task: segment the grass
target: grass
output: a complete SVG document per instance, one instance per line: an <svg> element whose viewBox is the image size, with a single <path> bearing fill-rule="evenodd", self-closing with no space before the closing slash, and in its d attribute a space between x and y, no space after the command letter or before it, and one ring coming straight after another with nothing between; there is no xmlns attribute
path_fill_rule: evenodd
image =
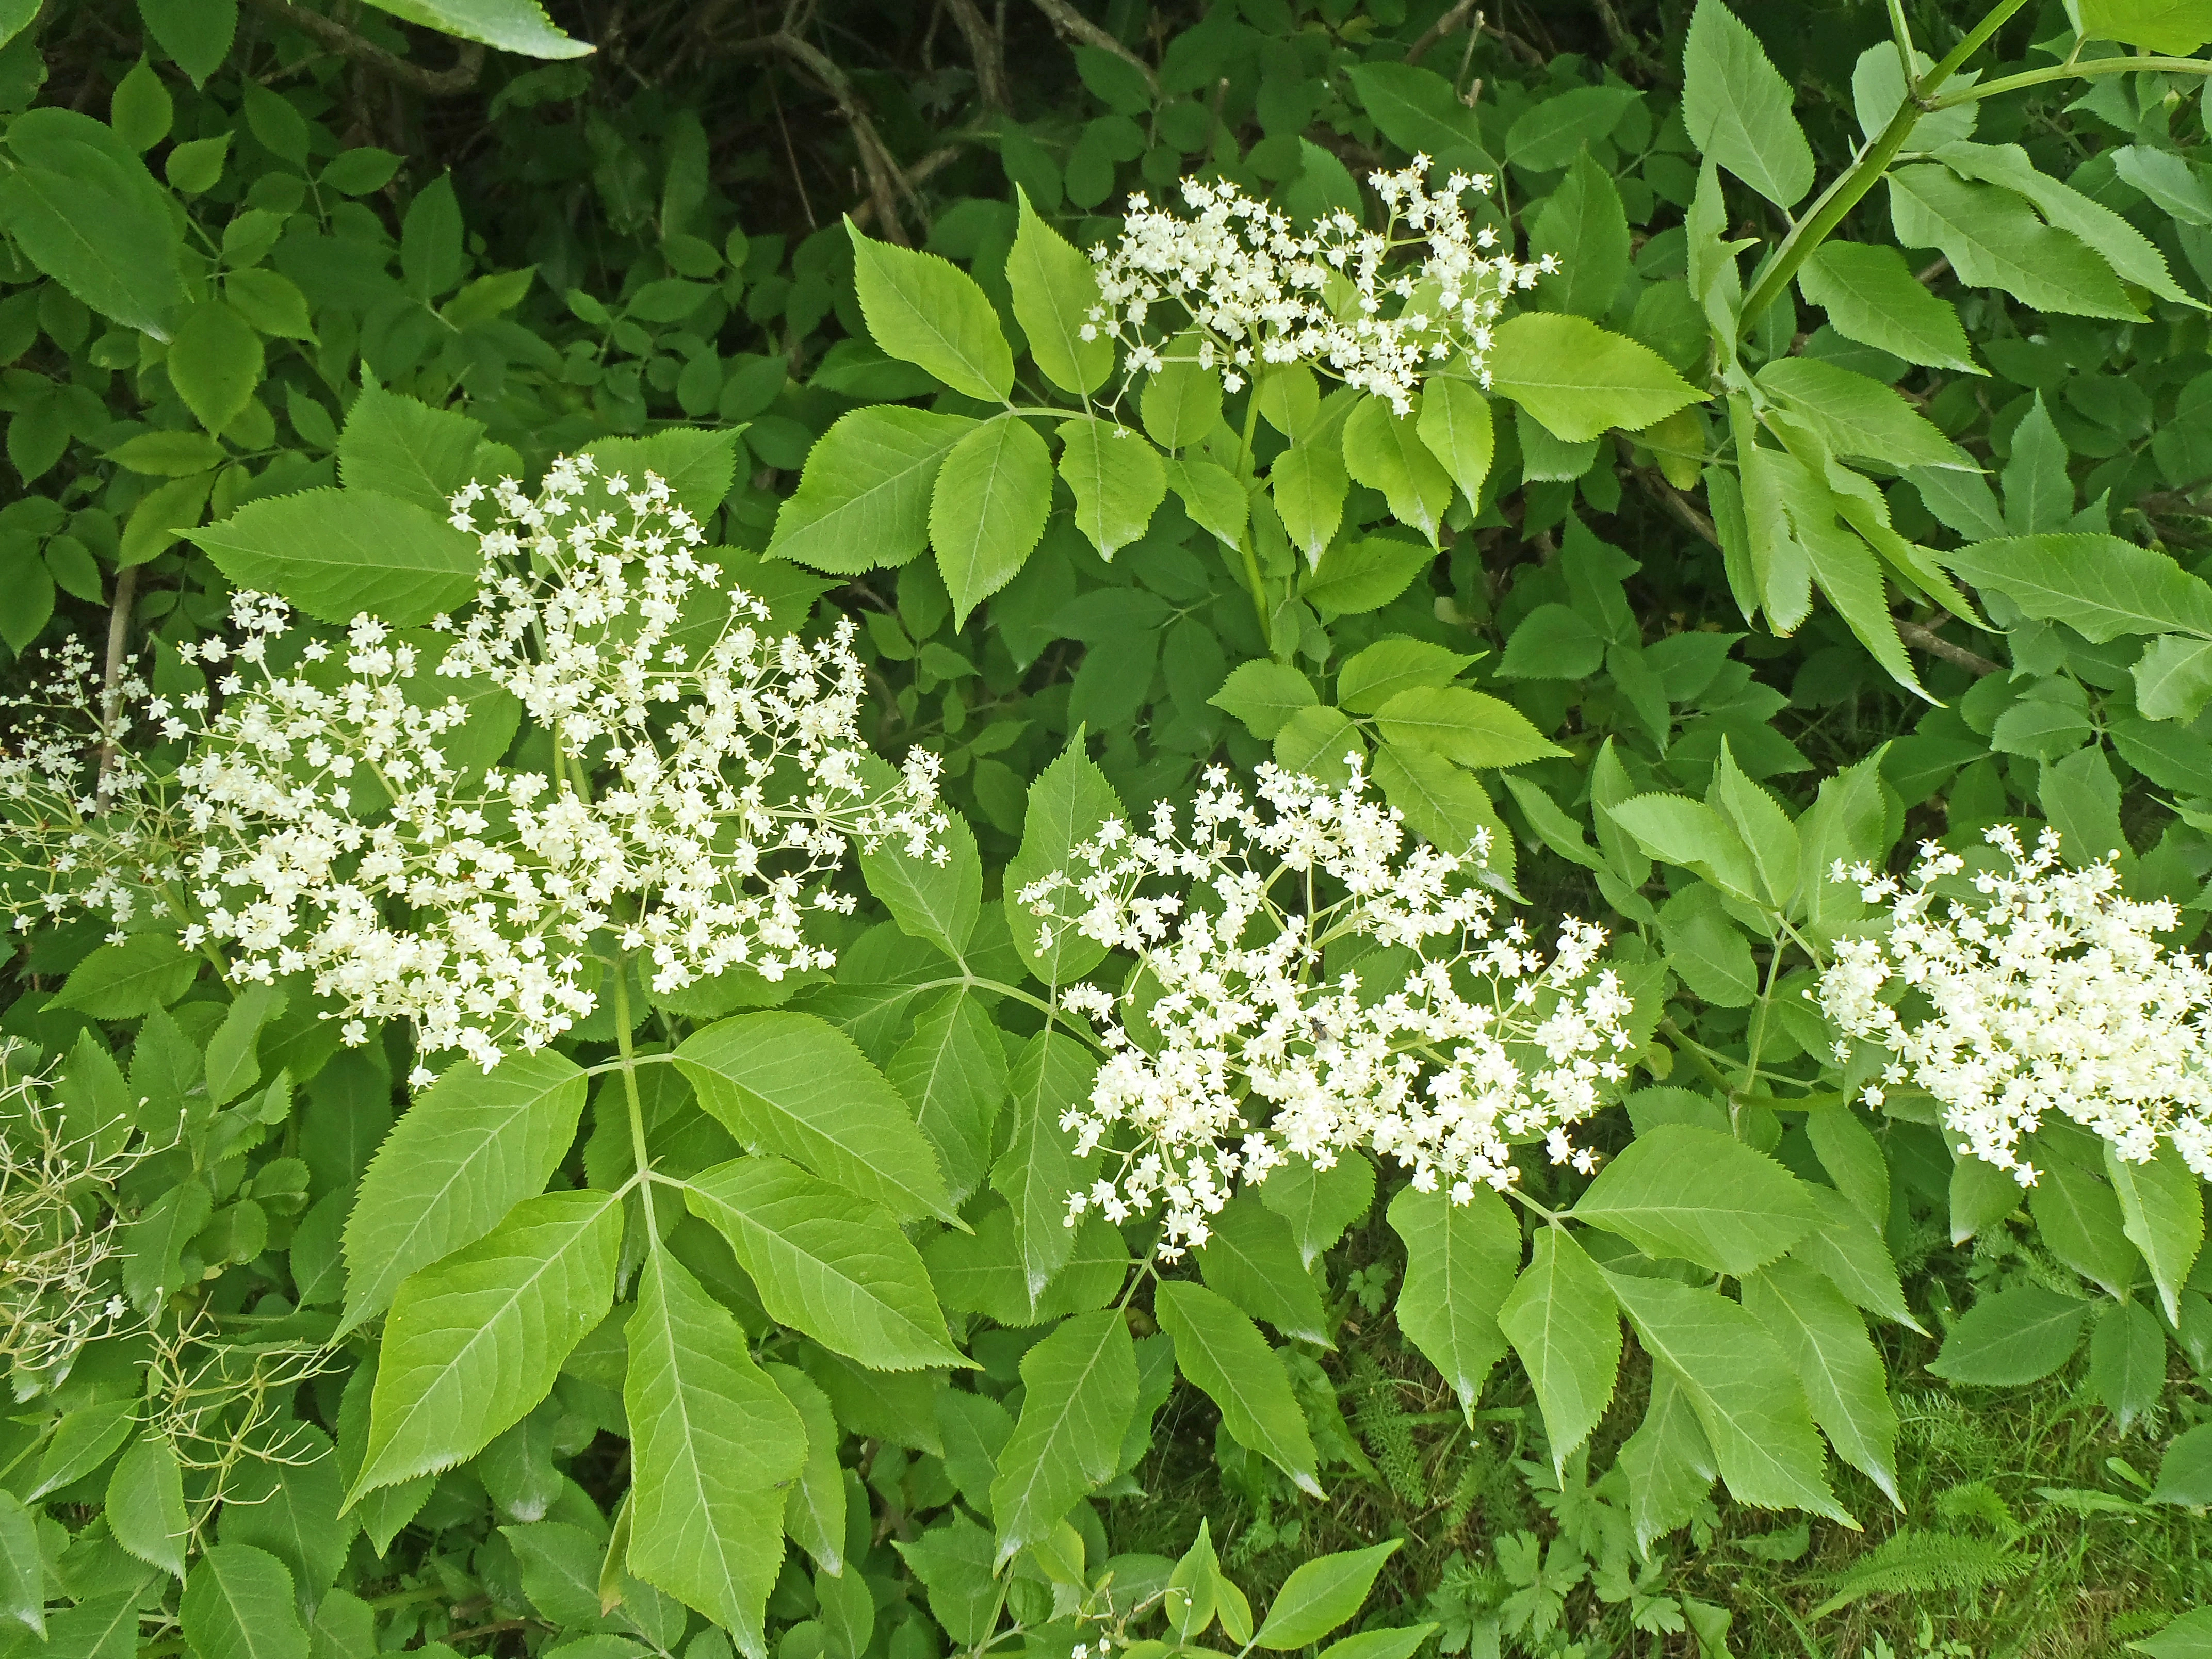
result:
<svg viewBox="0 0 2212 1659"><path fill-rule="evenodd" d="M2082 1379L2083 1357L2049 1382L2021 1389L1954 1389L1924 1372L1936 1343L1908 1332L1881 1331L1899 1422L1899 1514L1868 1480L1832 1461L1838 1495L1864 1530L1717 1501L1699 1522L1656 1543L1667 1565L1631 1595L1626 1580L1587 1571L1563 1592L1554 1629L1538 1638L1541 1615L1503 1641L1502 1654L1601 1659L1689 1659L1702 1653L1694 1630L1668 1630L1663 1600L1702 1601L1729 1613L1728 1651L1750 1659L2081 1659L2113 1654L2192 1607L2212 1604L2212 1518L2142 1499L2166 1441L2212 1413L2212 1392L2175 1352L2161 1407L2122 1432ZM1147 1496L1117 1502L1108 1523L1115 1550L1180 1554L1206 1517L1224 1566L1261 1607L1292 1568L1312 1555L1404 1538L1368 1602L1370 1623L1445 1617L1447 1652L1468 1639L1450 1617L1459 1597L1480 1604L1525 1589L1522 1613L1542 1596L1500 1576L1498 1543L1531 1532L1571 1563L1578 1542L1595 1569L1607 1553L1607 1482L1588 1486L1577 1468L1607 1469L1639 1413L1649 1370L1631 1343L1617 1401L1587 1458L1571 1462L1565 1491L1553 1481L1527 1380L1510 1356L1492 1374L1472 1432L1439 1377L1399 1337L1394 1320L1345 1297L1346 1320L1325 1365L1354 1443L1333 1462L1323 1445L1325 1503L1302 1501L1279 1473L1219 1437L1211 1408L1180 1389L1157 1424L1153 1454L1138 1473ZM1913 1300L1966 1302L1965 1282L1987 1268L1972 1250L1942 1249L1927 1259ZM1343 1272L1367 1277L1397 1249L1389 1229L1372 1218L1347 1240Z"/></svg>

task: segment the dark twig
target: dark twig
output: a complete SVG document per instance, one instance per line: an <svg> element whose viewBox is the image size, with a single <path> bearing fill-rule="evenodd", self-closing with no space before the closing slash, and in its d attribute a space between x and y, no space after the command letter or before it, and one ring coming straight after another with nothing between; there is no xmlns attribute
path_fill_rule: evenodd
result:
<svg viewBox="0 0 2212 1659"><path fill-rule="evenodd" d="M910 202L915 201L916 188L960 155L964 146L960 143L945 144L930 152L899 174L899 186ZM875 205L872 198L856 204L850 216L856 225L865 227L873 218Z"/></svg>
<svg viewBox="0 0 2212 1659"><path fill-rule="evenodd" d="M820 50L787 27L768 35L735 43L726 49L737 55L781 55L788 58L836 102L851 127L874 210L884 237L904 246L909 242L897 219L896 203L902 182L897 168L844 71Z"/></svg>
<svg viewBox="0 0 2212 1659"><path fill-rule="evenodd" d="M328 51L356 59L390 78L429 96L449 96L471 90L478 79L485 57L485 47L475 42L461 42L453 66L444 71L433 71L395 56L332 19L283 0L253 0L259 9L312 38Z"/></svg>
<svg viewBox="0 0 2212 1659"><path fill-rule="evenodd" d="M1038 9L1043 13L1063 38L1073 38L1119 57L1137 69L1152 91L1158 94L1158 83L1155 71L1108 30L1082 15L1068 0L1033 0Z"/></svg>
<svg viewBox="0 0 2212 1659"><path fill-rule="evenodd" d="M1664 75L1664 69L1648 55L1635 33L1626 27L1611 0L1594 0L1601 25L1613 50L1632 67L1647 75L1657 76Z"/></svg>
<svg viewBox="0 0 2212 1659"><path fill-rule="evenodd" d="M1547 68L1550 59L1547 53L1534 45L1496 24L1481 19L1478 23L1479 29L1501 42L1516 57L1532 68L1541 70Z"/></svg>
<svg viewBox="0 0 2212 1659"><path fill-rule="evenodd" d="M1927 626L1902 618L1892 618L1904 643L1981 676L2000 672L2002 665L1947 639Z"/></svg>
<svg viewBox="0 0 2212 1659"><path fill-rule="evenodd" d="M1002 38L974 0L946 0L946 6L966 43L975 67L978 95L988 108L1000 112L1010 107Z"/></svg>
<svg viewBox="0 0 2212 1659"><path fill-rule="evenodd" d="M1425 31L1407 51L1403 60L1409 64L1414 64L1442 40L1464 26L1470 14L1474 12L1475 0L1459 0L1456 3ZM1479 15L1474 27L1478 32L1481 26Z"/></svg>

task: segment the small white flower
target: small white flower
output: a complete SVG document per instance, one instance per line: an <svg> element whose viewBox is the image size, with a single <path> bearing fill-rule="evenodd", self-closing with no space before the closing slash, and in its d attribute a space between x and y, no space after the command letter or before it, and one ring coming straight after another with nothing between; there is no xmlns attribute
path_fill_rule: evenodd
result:
<svg viewBox="0 0 2212 1659"><path fill-rule="evenodd" d="M195 719L183 759L162 775L118 743L105 806L86 788L87 723L33 725L17 754L0 758L0 798L17 833L0 840L0 867L41 876L11 893L17 915L82 906L123 930L153 912L222 954L232 979L263 982L301 973L337 1006L345 1042L364 1042L374 1022L409 1020L426 1055L457 1050L488 1070L513 1048L540 1048L592 1011L602 978L591 936L609 927L663 993L742 963L772 981L831 965L807 919L852 905L827 884L849 847L896 840L915 856L942 856L936 757L916 752L898 772L869 757L857 728L864 679L848 622L819 644L769 631L765 606L722 580L699 526L658 477L598 477L588 457L556 460L535 497L510 480L455 496L452 520L477 535L484 559L475 605L424 641L364 615L326 663L272 670L270 648L289 626L282 602L247 592L233 602L240 644L202 646L200 657L234 662L220 710ZM550 740L506 767L464 764L456 735L512 724L520 711ZM82 715L91 659L78 648L61 664ZM118 732L127 734L148 689L130 684ZM495 511L489 528L474 520L487 495Z"/></svg>
<svg viewBox="0 0 2212 1659"><path fill-rule="evenodd" d="M1487 384L1486 355L1505 297L1559 267L1555 255L1529 264L1495 252L1496 230L1468 224L1462 198L1489 191L1491 179L1455 172L1439 193L1426 189L1427 157L1417 156L1408 169L1369 176L1389 216L1383 231L1369 231L1340 210L1304 233L1285 215L1228 183L1185 179L1178 190L1192 216L1180 216L1133 194L1118 242L1092 249L1101 301L1081 331L1084 340L1109 335L1121 345L1125 371L1134 379L1176 361L1237 366L1223 373L1225 391L1240 390L1251 366L1302 363L1387 400L1402 416L1430 368L1458 360L1459 371ZM1419 246L1418 263L1396 257Z"/></svg>
<svg viewBox="0 0 2212 1659"><path fill-rule="evenodd" d="M1964 860L1929 842L1908 887L1857 866L1831 872L1891 905L1885 934L1842 940L1820 984L1822 1010L1845 1036L1879 1042L1898 1057L1881 1073L1888 1087L1911 1084L1935 1097L1960 1149L2033 1184L2035 1170L2020 1156L2021 1142L2052 1112L2094 1131L2124 1161L2146 1162L2169 1143L2199 1176L2212 1179L2212 970L2203 960L2163 948L2154 936L2177 926L2180 912L2170 900L2127 901L2110 859L2075 870L2060 865L2058 832L2046 827L2032 854L2002 825L1986 832L2010 866L1973 877L1978 900L1937 905L1937 884L1963 872ZM1877 1106L1886 1091L1870 1084L1862 1097Z"/></svg>
<svg viewBox="0 0 2212 1659"><path fill-rule="evenodd" d="M1455 1202L1467 1202L1475 1184L1510 1185L1514 1145L1543 1141L1553 1159L1589 1167L1565 1131L1605 1104L1632 1041L1624 1024L1632 1007L1613 973L1597 967L1601 931L1567 921L1551 963L1525 946L1525 929L1492 933L1497 902L1480 884L1482 848L1464 860L1412 842L1397 812L1373 798L1358 769L1340 789L1263 764L1255 804L1212 769L1184 823L1164 803L1146 831L1111 822L1060 871L1020 890L1018 901L1043 919L1047 941L1073 931L1136 957L1121 995L1090 983L1063 988L1060 1006L1097 1024L1107 1054L1087 1100L1060 1120L1082 1156L1102 1152L1109 1171L1071 1200L1071 1215L1095 1207L1114 1219L1164 1206L1167 1256L1206 1241L1208 1221L1240 1185L1255 1184L1293 1156L1324 1170L1358 1147L1397 1161L1426 1192L1443 1176Z"/></svg>

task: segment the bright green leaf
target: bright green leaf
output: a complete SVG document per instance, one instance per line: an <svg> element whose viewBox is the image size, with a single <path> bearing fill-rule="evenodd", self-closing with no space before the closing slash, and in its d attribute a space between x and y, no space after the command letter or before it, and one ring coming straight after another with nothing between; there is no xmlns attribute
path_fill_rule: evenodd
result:
<svg viewBox="0 0 2212 1659"><path fill-rule="evenodd" d="M1574 1237L1562 1227L1547 1227L1537 1231L1530 1264L1516 1280L1498 1314L1498 1325L1522 1361L1535 1392L1555 1469L1559 1468L1596 1426L1614 1392L1622 1347L1618 1304L1604 1275Z"/></svg>
<svg viewBox="0 0 2212 1659"><path fill-rule="evenodd" d="M1161 1327L1174 1339L1176 1361L1182 1372L1214 1401L1230 1434L1241 1444L1269 1458L1310 1497L1322 1496L1316 1474L1316 1455L1306 1422L1279 1363L1250 1319L1215 1292L1184 1281L1162 1281L1156 1289L1155 1312Z"/></svg>
<svg viewBox="0 0 2212 1659"><path fill-rule="evenodd" d="M711 1223L727 1240L771 1317L877 1370L902 1370L965 1363L951 1345L924 1262L890 1214L776 1157L756 1156L724 1163L687 1179L684 1200L694 1213Z"/></svg>
<svg viewBox="0 0 2212 1659"><path fill-rule="evenodd" d="M493 1233L402 1283L387 1320L373 1400L371 1428L353 1496L445 1468L475 1454L544 1400L566 1358L605 1316L611 1301L623 1224L621 1203L605 1192L575 1191L548 1194L520 1204Z"/></svg>
<svg viewBox="0 0 2212 1659"><path fill-rule="evenodd" d="M945 453L932 494L928 520L930 538L952 604L955 628L963 627L975 607L1018 574L1043 533L1052 500L1052 465L1045 441L1024 420L1006 414L969 430Z"/></svg>
<svg viewBox="0 0 2212 1659"><path fill-rule="evenodd" d="M365 1172L345 1227L348 1287L344 1323L350 1327L386 1310L404 1279L492 1231L519 1202L539 1194L571 1150L586 1100L586 1079L575 1063L550 1049L512 1054L488 1073L465 1062L451 1066L401 1117Z"/></svg>
<svg viewBox="0 0 2212 1659"><path fill-rule="evenodd" d="M948 453L977 426L970 417L935 414L891 404L857 409L838 418L809 451L798 488L781 507L767 553L836 574L850 574L880 566L905 565L928 544L933 489Z"/></svg>
<svg viewBox="0 0 2212 1659"><path fill-rule="evenodd" d="M744 1143L789 1159L903 1219L926 1215L951 1218L940 1166L903 1100L848 1038L814 1015L773 1011L734 1016L696 1032L676 1050L676 1063L697 1092L701 1103Z"/></svg>
<svg viewBox="0 0 2212 1659"><path fill-rule="evenodd" d="M1571 444L1596 439L1611 428L1641 430L1697 399L1695 391L1652 349L1577 316L1523 311L1498 326L1489 363L1497 391L1522 407L1557 438Z"/></svg>
<svg viewBox="0 0 2212 1659"><path fill-rule="evenodd" d="M1487 1374L1507 1349L1498 1318L1522 1262L1519 1228L1501 1197L1485 1188L1476 1187L1458 1204L1443 1191L1420 1192L1409 1186L1391 1200L1389 1220L1406 1246L1407 1267L1396 1310L1401 1329L1452 1388L1470 1425Z"/></svg>

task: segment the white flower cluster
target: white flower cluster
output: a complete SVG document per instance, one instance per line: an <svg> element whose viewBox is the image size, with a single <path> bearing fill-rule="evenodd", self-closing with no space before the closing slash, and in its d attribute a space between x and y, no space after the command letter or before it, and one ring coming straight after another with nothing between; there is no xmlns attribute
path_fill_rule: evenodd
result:
<svg viewBox="0 0 2212 1659"><path fill-rule="evenodd" d="M2177 926L2180 913L2171 901L2133 902L2119 896L2119 877L2108 860L2071 871L2058 864L2059 835L2046 828L2032 854L2002 825L1987 833L2010 867L1972 877L1980 901L1939 906L1936 885L1965 869L1959 856L1927 843L1908 888L1863 866L1834 868L1833 878L1856 880L1869 902L1891 904L1886 935L1842 941L1819 987L1821 1007L1845 1036L1878 1042L1899 1057L1884 1070L1883 1084L1917 1085L1937 1099L1959 1148L2033 1184L2037 1171L2020 1156L2021 1140L2053 1111L2098 1133L2123 1160L2148 1162L2169 1141L2198 1175L2212 1179L2212 971L2203 961L2162 948L2154 936ZM1880 1105L1885 1091L1880 1084L1866 1090L1868 1103Z"/></svg>
<svg viewBox="0 0 2212 1659"><path fill-rule="evenodd" d="M1108 1051L1088 1102L1062 1118L1083 1156L1103 1147L1114 1171L1070 1198L1070 1219L1094 1206L1115 1222L1164 1200L1166 1256L1200 1243L1237 1182L1257 1183L1291 1156L1322 1169L1362 1146L1413 1169L1414 1185L1466 1202L1478 1182L1502 1189L1513 1181L1512 1142L1545 1139L1553 1160L1591 1166L1566 1135L1624 1075L1631 1002L1611 970L1595 969L1604 933L1569 921L1547 965L1517 922L1493 933L1496 900L1477 884L1480 863L1411 842L1398 813L1374 799L1358 772L1340 789L1263 764L1255 805L1218 769L1209 772L1184 830L1163 802L1147 835L1114 821L1074 854L1072 866L1021 890L1047 944L1069 929L1136 956L1139 968L1121 996L1088 983L1060 993L1066 1008L1097 1020ZM1332 974L1323 958L1364 945L1367 954Z"/></svg>
<svg viewBox="0 0 2212 1659"><path fill-rule="evenodd" d="M1235 392L1256 366L1306 363L1390 402L1402 416L1427 368L1463 356L1465 371L1490 385L1486 359L1506 296L1558 267L1553 255L1528 264L1496 248L1497 231L1469 225L1461 199L1470 190L1486 194L1491 179L1454 172L1441 193L1426 189L1427 156L1401 173L1370 175L1389 216L1383 231L1370 231L1340 208L1303 232L1285 215L1231 184L1184 179L1180 193L1195 216L1186 219L1133 194L1118 244L1092 249L1101 298L1081 331L1085 340L1109 335L1121 345L1131 374L1156 371L1170 360L1221 368L1224 388ZM1164 329L1152 312L1165 304L1180 310L1196 337L1182 337L1182 317ZM1419 261L1393 258L1414 244L1427 249Z"/></svg>
<svg viewBox="0 0 2212 1659"><path fill-rule="evenodd" d="M916 856L943 856L934 757L914 755L902 776L868 757L856 726L863 676L846 626L821 645L765 632L766 611L698 555L702 531L656 476L634 483L578 458L555 463L534 500L509 480L494 489L477 603L462 620L412 636L360 617L342 651L292 637L280 602L241 594L233 610L243 638L188 647L188 656L221 668L219 708L197 695L180 710L155 697L148 714L190 744L167 793L186 849L168 906L189 948L214 945L234 979L266 981L303 972L343 1010L347 1041L366 1041L371 1021L409 1019L425 1053L457 1048L489 1070L511 1044L540 1048L593 1009L602 974L592 948L639 954L659 992L740 965L771 980L830 963L805 932L808 910L852 907L825 879L852 842L899 838ZM511 731L515 700L551 741L511 768L465 763L472 720ZM99 842L104 823L82 799L68 837ZM454 523L469 530L486 492L474 485L454 499Z"/></svg>

